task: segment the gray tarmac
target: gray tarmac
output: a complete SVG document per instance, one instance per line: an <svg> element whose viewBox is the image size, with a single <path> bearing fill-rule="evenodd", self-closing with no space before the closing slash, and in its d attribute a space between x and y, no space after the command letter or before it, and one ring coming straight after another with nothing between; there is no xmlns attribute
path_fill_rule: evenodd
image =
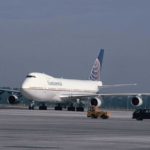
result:
<svg viewBox="0 0 150 150"><path fill-rule="evenodd" d="M132 112L122 111L112 111L112 117L107 120L86 118L86 112L77 112L57 111L49 110L45 111L33 110L2 109L0 109L0 149L5 150L33 150L37 149L44 150L103 150L150 150L150 120L137 121L132 119Z"/></svg>

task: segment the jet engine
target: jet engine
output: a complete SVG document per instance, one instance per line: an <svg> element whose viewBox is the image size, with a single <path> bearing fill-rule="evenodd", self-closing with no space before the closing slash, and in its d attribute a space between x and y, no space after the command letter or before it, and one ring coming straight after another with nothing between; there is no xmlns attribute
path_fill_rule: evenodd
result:
<svg viewBox="0 0 150 150"><path fill-rule="evenodd" d="M133 106L137 106L137 107L142 105L143 103L143 101L141 97L140 96L136 96L132 98L131 103Z"/></svg>
<svg viewBox="0 0 150 150"><path fill-rule="evenodd" d="M19 103L18 96L14 95L12 95L8 97L8 100L9 104L18 104Z"/></svg>
<svg viewBox="0 0 150 150"><path fill-rule="evenodd" d="M100 101L102 100L96 97L94 98L92 98L91 101L91 105L98 106L98 107L101 106L102 102Z"/></svg>

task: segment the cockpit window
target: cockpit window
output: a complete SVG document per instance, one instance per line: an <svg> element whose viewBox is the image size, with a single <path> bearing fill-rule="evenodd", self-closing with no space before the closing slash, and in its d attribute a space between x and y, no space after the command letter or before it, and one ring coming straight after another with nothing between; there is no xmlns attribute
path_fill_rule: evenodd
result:
<svg viewBox="0 0 150 150"><path fill-rule="evenodd" d="M36 78L36 76L30 75L25 76L28 78Z"/></svg>

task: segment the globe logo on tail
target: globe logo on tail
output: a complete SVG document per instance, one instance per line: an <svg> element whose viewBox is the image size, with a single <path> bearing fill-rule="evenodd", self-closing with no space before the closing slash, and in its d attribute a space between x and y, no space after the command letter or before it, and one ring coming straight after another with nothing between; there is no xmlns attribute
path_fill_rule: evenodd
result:
<svg viewBox="0 0 150 150"><path fill-rule="evenodd" d="M101 49L99 54L98 57L98 59L97 57L92 68L89 79L91 80L98 81L100 80L100 75L102 66L104 51L104 49Z"/></svg>
<svg viewBox="0 0 150 150"><path fill-rule="evenodd" d="M95 61L95 62L91 71L90 78L90 80L100 80L100 63L98 59L98 57Z"/></svg>

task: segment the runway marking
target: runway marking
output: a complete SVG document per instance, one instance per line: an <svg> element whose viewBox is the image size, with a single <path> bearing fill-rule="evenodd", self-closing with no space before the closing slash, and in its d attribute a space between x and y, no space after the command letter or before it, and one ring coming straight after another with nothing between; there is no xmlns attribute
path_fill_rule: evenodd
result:
<svg viewBox="0 0 150 150"><path fill-rule="evenodd" d="M14 148L21 149L19 148L29 149L33 148L36 149L56 149L56 150L60 149L60 147L54 146L43 147L39 146L3 146L6 148Z"/></svg>

